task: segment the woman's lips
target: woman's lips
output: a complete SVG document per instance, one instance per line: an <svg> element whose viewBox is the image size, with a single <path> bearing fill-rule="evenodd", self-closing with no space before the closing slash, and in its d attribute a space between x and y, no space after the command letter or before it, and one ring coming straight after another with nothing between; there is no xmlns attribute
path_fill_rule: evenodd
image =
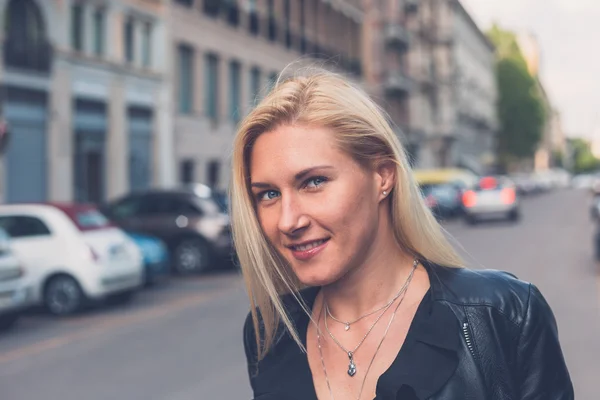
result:
<svg viewBox="0 0 600 400"><path fill-rule="evenodd" d="M292 254L297 260L302 261L306 261L312 258L324 250L328 246L329 238L322 243L318 245L307 250L297 250L296 248L292 247L289 248Z"/></svg>

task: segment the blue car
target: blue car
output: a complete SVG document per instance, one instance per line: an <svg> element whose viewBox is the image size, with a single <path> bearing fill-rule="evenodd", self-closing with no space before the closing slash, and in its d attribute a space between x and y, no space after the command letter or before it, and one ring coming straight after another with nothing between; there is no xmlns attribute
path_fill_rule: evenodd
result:
<svg viewBox="0 0 600 400"><path fill-rule="evenodd" d="M169 263L170 257L167 247L160 239L150 236L132 232L128 232L129 237L134 241L142 253L144 261L144 269L145 285L148 286L153 284L160 279L169 275L170 271Z"/></svg>

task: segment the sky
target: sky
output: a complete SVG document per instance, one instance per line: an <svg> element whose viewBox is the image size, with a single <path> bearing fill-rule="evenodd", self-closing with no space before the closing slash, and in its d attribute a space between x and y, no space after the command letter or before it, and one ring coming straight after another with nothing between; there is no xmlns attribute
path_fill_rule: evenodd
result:
<svg viewBox="0 0 600 400"><path fill-rule="evenodd" d="M484 32L495 22L504 28L519 32L532 33L537 39L541 48L540 77L554 107L560 112L563 128L567 136L579 136L600 141L600 0L460 0Z"/></svg>

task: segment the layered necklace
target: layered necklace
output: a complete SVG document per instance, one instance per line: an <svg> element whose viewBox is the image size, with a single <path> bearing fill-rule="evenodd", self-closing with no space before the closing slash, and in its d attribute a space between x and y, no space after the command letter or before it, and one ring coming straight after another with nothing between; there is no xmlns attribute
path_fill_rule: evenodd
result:
<svg viewBox="0 0 600 400"><path fill-rule="evenodd" d="M354 358L354 354L361 346L379 321L396 300L400 298L400 300L394 309L392 315L384 333L369 364L365 373L357 399L360 400L366 379L368 373L393 321L397 311L403 300L404 296L417 268L419 262L416 258L413 263L413 267L404 284L396 295L387 304L352 321L345 322L338 319L333 316L330 311L325 297L323 303L317 322L317 342L320 358L329 392L332 400L334 398L324 361L321 345L321 334L318 325L325 309L324 324L327 332L335 344L346 354L349 359L349 363L347 373L351 378L357 373L357 367ZM367 331L366 333L356 346L351 351L342 345L329 329L327 321L329 317L336 322L344 324L346 332L349 330L351 325L368 316L376 313L381 310L381 313Z"/></svg>

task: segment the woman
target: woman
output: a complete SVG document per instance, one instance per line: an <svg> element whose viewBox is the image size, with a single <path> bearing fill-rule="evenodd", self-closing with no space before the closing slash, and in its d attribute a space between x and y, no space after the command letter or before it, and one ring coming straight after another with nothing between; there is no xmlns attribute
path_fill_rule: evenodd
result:
<svg viewBox="0 0 600 400"><path fill-rule="evenodd" d="M245 118L235 139L231 198L233 235L252 309L244 327L244 342L254 398L263 400L352 399L453 399L573 399L573 389L558 341L556 324L550 308L536 287L503 272L466 270L422 200L403 149L380 109L361 91L337 75L323 72L292 78L281 83Z"/></svg>

